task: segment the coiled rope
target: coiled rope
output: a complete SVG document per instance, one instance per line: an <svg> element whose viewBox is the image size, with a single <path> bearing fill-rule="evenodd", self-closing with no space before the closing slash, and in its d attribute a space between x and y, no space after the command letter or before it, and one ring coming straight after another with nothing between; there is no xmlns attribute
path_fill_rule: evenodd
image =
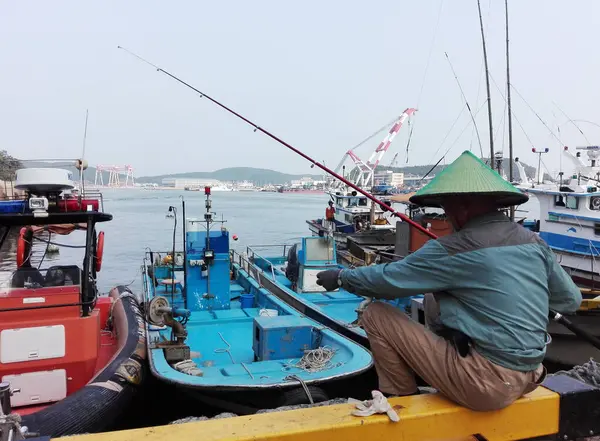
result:
<svg viewBox="0 0 600 441"><path fill-rule="evenodd" d="M314 373L344 365L340 362L336 363L331 363L336 351L328 346L324 346L311 350L306 350L303 356L299 361L295 362L292 360L285 364L283 369L288 370L292 368L297 368L310 373Z"/></svg>
<svg viewBox="0 0 600 441"><path fill-rule="evenodd" d="M203 372L196 364L193 360L187 359L174 364L173 366L176 370L185 374L196 376L203 376Z"/></svg>
<svg viewBox="0 0 600 441"><path fill-rule="evenodd" d="M569 376L578 380L582 382L596 387L600 387L600 364L592 359L589 360L589 361L581 365L575 366L571 370L567 371L559 371L554 374L555 375L561 374Z"/></svg>

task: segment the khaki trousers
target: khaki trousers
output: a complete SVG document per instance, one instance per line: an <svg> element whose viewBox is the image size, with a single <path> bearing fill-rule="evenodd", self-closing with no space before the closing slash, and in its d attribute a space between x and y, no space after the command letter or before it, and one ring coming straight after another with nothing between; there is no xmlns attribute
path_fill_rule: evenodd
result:
<svg viewBox="0 0 600 441"><path fill-rule="evenodd" d="M495 364L483 357L472 348L466 357L461 357L453 345L449 342L413 320L394 306L380 302L373 302L364 312L361 319L361 325L366 332L370 343L379 380L380 391L394 395L409 395L418 391L414 373L454 402L476 411L486 411L504 408L523 395L534 390L545 376L545 369L542 365L534 371L526 372L514 371ZM425 310L427 324L435 321L435 302L432 295L427 296Z"/></svg>

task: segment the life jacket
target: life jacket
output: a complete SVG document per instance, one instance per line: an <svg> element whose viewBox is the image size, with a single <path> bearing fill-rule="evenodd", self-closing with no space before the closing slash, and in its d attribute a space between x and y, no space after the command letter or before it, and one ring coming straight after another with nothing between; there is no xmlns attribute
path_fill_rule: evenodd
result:
<svg viewBox="0 0 600 441"><path fill-rule="evenodd" d="M326 210L326 220L330 220L330 221L334 220L335 207L327 207Z"/></svg>

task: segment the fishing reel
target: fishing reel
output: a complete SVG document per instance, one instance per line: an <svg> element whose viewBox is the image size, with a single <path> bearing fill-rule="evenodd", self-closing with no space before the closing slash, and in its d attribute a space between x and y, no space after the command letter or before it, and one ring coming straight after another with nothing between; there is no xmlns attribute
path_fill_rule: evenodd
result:
<svg viewBox="0 0 600 441"><path fill-rule="evenodd" d="M181 324L186 324L192 312L183 308L176 308L170 307L167 299L162 296L157 296L152 298L148 304L147 311L147 318L148 322L156 326L169 326L168 322L174 319L180 319Z"/></svg>
<svg viewBox="0 0 600 441"><path fill-rule="evenodd" d="M191 350L185 343L187 336L187 331L184 326L192 313L188 310L183 308L174 308L170 306L168 301L165 297L157 296L152 299L148 304L147 311L147 319L149 323L158 326L169 326L172 330L170 340L157 342L156 347L164 349L165 359L170 363L176 363L181 361L190 359Z"/></svg>

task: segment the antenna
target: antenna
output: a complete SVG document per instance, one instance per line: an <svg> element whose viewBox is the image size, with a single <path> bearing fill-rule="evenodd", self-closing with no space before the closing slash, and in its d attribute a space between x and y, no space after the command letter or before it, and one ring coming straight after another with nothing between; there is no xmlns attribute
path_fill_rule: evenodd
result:
<svg viewBox="0 0 600 441"><path fill-rule="evenodd" d="M512 126L511 89L510 81L509 42L509 30L508 7L508 0L505 0L505 19L506 27L505 25L506 41L506 54L507 100L508 122L508 133L509 155L509 182L513 183L513 149ZM511 221L514 221L515 211L514 207L510 207L510 217Z"/></svg>
<svg viewBox="0 0 600 441"><path fill-rule="evenodd" d="M489 72L488 65L486 44L484 32L482 16L481 11L480 0L477 0L479 16L483 50L484 62L485 66L488 109L489 134L490 142L490 164L493 171L494 167L494 157L493 130L492 121L491 98L490 91Z"/></svg>

